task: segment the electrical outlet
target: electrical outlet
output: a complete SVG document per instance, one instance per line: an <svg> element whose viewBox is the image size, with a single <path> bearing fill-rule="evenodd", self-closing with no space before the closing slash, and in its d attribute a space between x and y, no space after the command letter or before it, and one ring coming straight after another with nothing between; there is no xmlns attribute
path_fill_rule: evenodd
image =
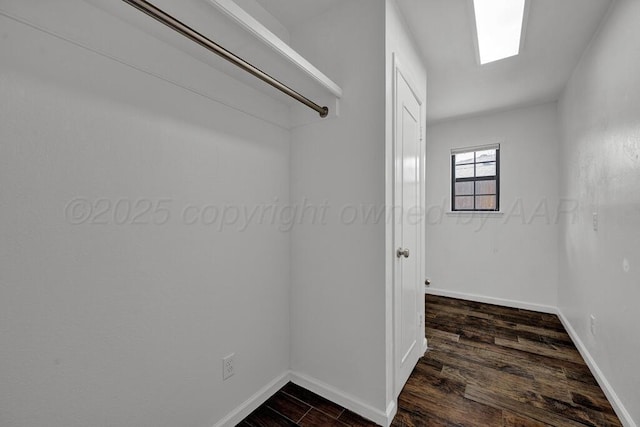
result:
<svg viewBox="0 0 640 427"><path fill-rule="evenodd" d="M590 327L591 333L594 337L596 334L596 318L594 315L590 315Z"/></svg>
<svg viewBox="0 0 640 427"><path fill-rule="evenodd" d="M418 325L419 327L423 325L424 324L423 315L422 313L419 313L419 323Z"/></svg>
<svg viewBox="0 0 640 427"><path fill-rule="evenodd" d="M596 212L595 211L592 215L593 229L594 231L598 231L598 213Z"/></svg>
<svg viewBox="0 0 640 427"><path fill-rule="evenodd" d="M234 359L235 353L232 353L222 359L223 365L223 380L226 380L235 374L235 368Z"/></svg>

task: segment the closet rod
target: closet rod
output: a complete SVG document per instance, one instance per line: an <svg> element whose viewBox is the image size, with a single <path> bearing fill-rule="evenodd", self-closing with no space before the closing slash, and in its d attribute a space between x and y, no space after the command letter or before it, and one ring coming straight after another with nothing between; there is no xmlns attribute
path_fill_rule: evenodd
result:
<svg viewBox="0 0 640 427"><path fill-rule="evenodd" d="M318 112L322 118L326 117L329 111L328 107L318 105L299 93L226 49L155 6L145 0L122 0L184 36L223 58L284 93Z"/></svg>

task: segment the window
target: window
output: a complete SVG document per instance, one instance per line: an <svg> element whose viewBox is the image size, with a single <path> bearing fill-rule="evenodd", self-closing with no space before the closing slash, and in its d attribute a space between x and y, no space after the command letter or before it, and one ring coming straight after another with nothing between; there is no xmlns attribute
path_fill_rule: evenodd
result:
<svg viewBox="0 0 640 427"><path fill-rule="evenodd" d="M500 181L500 145L481 147L457 150L452 150L451 158L452 178L452 211L499 211Z"/></svg>

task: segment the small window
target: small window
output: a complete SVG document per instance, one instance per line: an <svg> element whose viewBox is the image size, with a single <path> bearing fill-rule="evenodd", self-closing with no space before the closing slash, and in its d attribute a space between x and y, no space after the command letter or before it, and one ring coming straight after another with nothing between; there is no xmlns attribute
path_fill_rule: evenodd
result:
<svg viewBox="0 0 640 427"><path fill-rule="evenodd" d="M500 145L493 145L484 147L457 150L453 150L451 156L452 190L452 211L499 211L500 181Z"/></svg>

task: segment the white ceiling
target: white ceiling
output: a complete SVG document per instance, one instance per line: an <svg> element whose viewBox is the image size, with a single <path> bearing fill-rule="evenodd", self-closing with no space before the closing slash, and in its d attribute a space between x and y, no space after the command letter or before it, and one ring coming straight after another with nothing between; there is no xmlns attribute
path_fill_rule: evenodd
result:
<svg viewBox="0 0 640 427"><path fill-rule="evenodd" d="M523 47L519 56L480 66L476 59L473 24L472 0L397 0L426 63L428 74L428 91L427 114L430 122L557 99L611 3L611 0L529 0L529 10Z"/></svg>

